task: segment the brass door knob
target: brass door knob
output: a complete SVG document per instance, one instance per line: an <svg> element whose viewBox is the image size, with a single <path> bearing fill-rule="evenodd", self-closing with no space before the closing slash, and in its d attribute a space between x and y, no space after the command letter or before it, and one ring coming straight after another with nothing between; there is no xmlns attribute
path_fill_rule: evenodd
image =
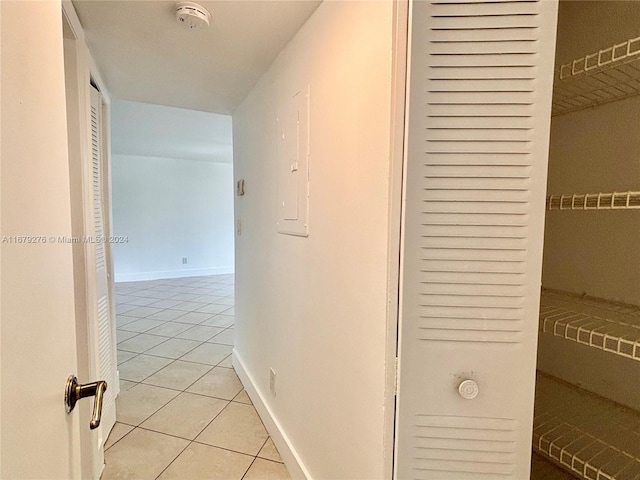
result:
<svg viewBox="0 0 640 480"><path fill-rule="evenodd" d="M95 396L92 418L90 422L90 429L95 429L100 425L103 401L104 393L107 388L107 383L103 380L83 385L79 383L75 375L71 375L67 381L65 391L65 404L67 413L70 413L74 408L78 400L91 396Z"/></svg>

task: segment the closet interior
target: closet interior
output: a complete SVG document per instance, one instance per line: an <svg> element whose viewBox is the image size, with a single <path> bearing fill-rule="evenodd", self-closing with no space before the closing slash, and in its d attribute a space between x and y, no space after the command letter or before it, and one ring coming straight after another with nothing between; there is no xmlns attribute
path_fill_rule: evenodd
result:
<svg viewBox="0 0 640 480"><path fill-rule="evenodd" d="M640 1L560 1L559 10L547 194L544 252L533 441L532 479L640 480L640 95Z"/></svg>

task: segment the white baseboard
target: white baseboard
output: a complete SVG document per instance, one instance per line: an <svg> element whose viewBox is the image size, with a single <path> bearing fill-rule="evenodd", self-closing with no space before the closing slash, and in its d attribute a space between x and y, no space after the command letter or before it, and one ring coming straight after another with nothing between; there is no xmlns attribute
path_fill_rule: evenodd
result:
<svg viewBox="0 0 640 480"><path fill-rule="evenodd" d="M115 282L130 282L152 280L176 278L210 275L223 274L229 274L234 273L234 269L233 265L228 267L222 267L180 270L160 271L148 272L128 273L120 274L116 272L115 275Z"/></svg>
<svg viewBox="0 0 640 480"><path fill-rule="evenodd" d="M264 396L257 387L252 377L247 371L241 358L234 347L232 357L233 365L240 379L281 456L293 480L311 480L311 476L301 460L295 448L272 411L268 405L264 400Z"/></svg>

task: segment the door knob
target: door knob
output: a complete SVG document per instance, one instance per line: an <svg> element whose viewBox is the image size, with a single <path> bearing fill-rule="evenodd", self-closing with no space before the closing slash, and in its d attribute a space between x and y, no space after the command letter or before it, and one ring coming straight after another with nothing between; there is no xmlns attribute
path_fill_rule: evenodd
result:
<svg viewBox="0 0 640 480"><path fill-rule="evenodd" d="M67 413L70 413L74 408L78 400L86 397L95 396L93 412L90 424L90 429L95 429L100 425L104 393L108 387L105 381L99 381L82 385L78 381L75 375L71 375L67 381L65 391L65 403Z"/></svg>
<svg viewBox="0 0 640 480"><path fill-rule="evenodd" d="M459 385L458 390L461 397L469 400L473 399L477 396L479 392L479 388L477 383L474 380L468 379L463 381Z"/></svg>

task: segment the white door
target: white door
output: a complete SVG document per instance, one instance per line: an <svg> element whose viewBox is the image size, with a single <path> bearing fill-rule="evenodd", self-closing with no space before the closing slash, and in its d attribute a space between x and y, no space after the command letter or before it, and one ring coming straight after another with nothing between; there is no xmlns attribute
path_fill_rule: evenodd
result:
<svg viewBox="0 0 640 480"><path fill-rule="evenodd" d="M1 397L0 410L0 478L60 479L79 478L81 465L80 430L90 426L79 423L78 408L67 415L63 399L66 378L78 370L76 346L72 246L56 239L71 236L70 194L63 55L61 5L52 1L32 2L2 0L0 4L1 91L0 178L0 294Z"/></svg>
<svg viewBox="0 0 640 480"><path fill-rule="evenodd" d="M89 134L89 156L86 160L86 190L91 193L85 197L86 212L85 235L92 240L86 243L88 305L91 360L90 370L92 378L106 381L108 385L104 398L102 421L95 437L95 453L98 457L96 464L102 465L103 446L116 420L115 400L119 389L117 374L116 345L115 332L113 327L107 264L106 243L108 233L105 228L104 182L103 178L104 162L102 96L92 85L90 89Z"/></svg>
<svg viewBox="0 0 640 480"><path fill-rule="evenodd" d="M557 1L515 1L437 0L413 2L411 11L405 206L403 232L396 459L397 479L525 479L529 477L546 178L555 41Z"/></svg>

